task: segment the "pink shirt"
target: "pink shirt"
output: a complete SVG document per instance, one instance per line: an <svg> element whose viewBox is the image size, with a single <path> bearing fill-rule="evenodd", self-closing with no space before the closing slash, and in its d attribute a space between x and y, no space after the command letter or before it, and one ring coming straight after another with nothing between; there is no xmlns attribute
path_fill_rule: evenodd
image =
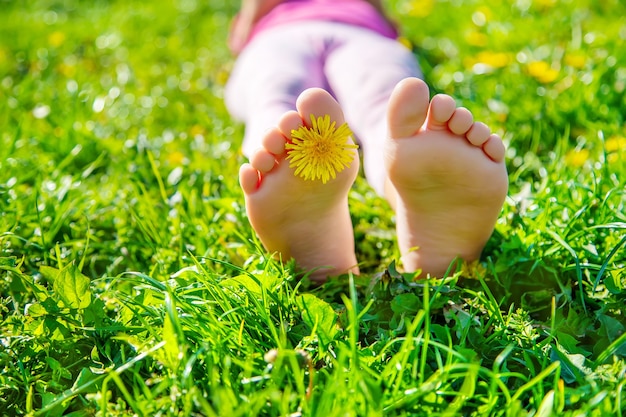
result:
<svg viewBox="0 0 626 417"><path fill-rule="evenodd" d="M316 20L337 22L354 25L372 30L386 37L393 39L397 39L398 33L372 5L363 0L287 0L278 5L256 23L249 40L262 31L283 24L309 20Z"/></svg>

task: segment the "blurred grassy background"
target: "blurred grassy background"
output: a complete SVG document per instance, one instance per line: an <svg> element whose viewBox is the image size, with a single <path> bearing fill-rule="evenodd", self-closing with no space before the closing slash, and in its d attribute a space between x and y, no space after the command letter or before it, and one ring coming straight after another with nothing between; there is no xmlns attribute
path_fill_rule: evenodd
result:
<svg viewBox="0 0 626 417"><path fill-rule="evenodd" d="M244 159L238 151L243 127L231 121L222 103L222 90L233 61L225 45L228 26L237 4L226 1L18 1L0 0L0 285L2 324L0 410L14 414L49 405L84 379L83 368L117 368L141 350L136 339L120 340L120 328L156 346L178 325L169 302L163 286L206 285L200 299L219 305L239 304L239 297L218 299L211 287L246 273L293 287L293 269L273 264L259 246L246 218L235 174ZM502 412L525 409L535 412L550 389L567 398L554 409L623 413L624 303L626 291L625 215L626 89L626 6L619 0L533 1L390 0L390 14L400 22L406 42L411 42L433 92L449 93L506 139L511 192L480 267L467 273L474 278L445 295L441 305L452 305L431 335L444 346L454 342L455 355L488 373L505 346L513 346L509 366L534 378L558 358L587 358L562 367L567 387L542 379L519 404L499 397ZM233 369L233 380L202 379L211 355L236 359L243 354L242 375L265 375L261 358L270 347L267 324L257 317L276 319L276 304L264 309L255 303L246 316L249 339L243 353L229 343L244 330L244 321L226 321L204 333L180 325L180 343L196 353L199 397L211 397L215 408L244 392L262 408L269 396L242 381ZM350 195L359 255L366 280L385 270L397 257L390 208L360 180ZM183 381L182 370L168 368L167 361L155 354L154 362L141 361L117 388L115 400L75 395L70 410L95 410L100 401L108 407L123 396L133 413L169 403L165 392ZM402 313L418 315L421 301L401 283L402 299L384 299L360 327L359 353L377 372L385 366L382 358L373 359L377 346L404 334ZM87 309L65 309L49 267L62 269L75 264L89 280L93 301ZM334 387L333 395L350 405L350 390L342 390L342 377L331 371L349 363L322 364L320 392ZM346 323L346 307L336 294L347 291L344 279L315 292L335 308L338 323ZM400 385L390 391L366 370L369 380L388 406L396 392L413 389L415 380L396 374ZM308 344L306 319L285 337L296 347ZM121 391L124 384L160 401L133 404ZM229 342L215 351L201 343L219 331L228 332ZM197 317L198 299L178 306L188 316ZM198 258L205 269L200 278L186 275ZM230 364L215 362L212 373L230 375ZM150 374L170 387L141 385ZM347 332L334 335L353 349L354 337ZM290 292L282 308L300 311ZM143 277L143 285L126 278L129 271ZM289 397L271 410L289 410ZM458 377L449 387L457 391L464 377ZM366 302L377 297L358 288ZM511 390L525 384L520 382L511 378ZM434 369L442 358L428 357ZM468 414L481 408L468 406Z"/></svg>

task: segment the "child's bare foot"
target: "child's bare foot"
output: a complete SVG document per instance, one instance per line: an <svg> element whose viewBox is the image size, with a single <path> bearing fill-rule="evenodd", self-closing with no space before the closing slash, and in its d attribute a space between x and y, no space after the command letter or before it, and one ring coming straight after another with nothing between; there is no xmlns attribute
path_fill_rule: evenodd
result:
<svg viewBox="0 0 626 417"><path fill-rule="evenodd" d="M344 123L344 116L338 104L326 91L319 89L309 89L301 94L297 102L297 111L286 112L277 127L267 132L263 140L263 147L252 156L249 163L242 166L239 173L240 184L244 192L248 217L257 234L267 250L277 254L284 260L295 259L299 267L312 272L311 278L321 283L327 276L358 271L354 248L353 228L348 208L348 193L358 173L359 163L357 150L352 150L354 158L350 165L325 184L318 180L305 180L295 175L286 158L285 146L292 130L297 129L304 124L310 127L310 116L329 115L331 120L336 122L337 127Z"/></svg>
<svg viewBox="0 0 626 417"><path fill-rule="evenodd" d="M504 162L505 149L501 139L482 123L474 123L472 114L466 108L457 108L453 99L444 95L435 96L429 104L429 88L421 80L410 78L399 83L390 98L388 116L390 138L386 144L386 160L390 183L388 197L396 209L397 235L405 269L409 271L422 271L422 276L430 275L442 277L452 261L458 258L469 261L478 259L493 230L508 190L508 178Z"/></svg>

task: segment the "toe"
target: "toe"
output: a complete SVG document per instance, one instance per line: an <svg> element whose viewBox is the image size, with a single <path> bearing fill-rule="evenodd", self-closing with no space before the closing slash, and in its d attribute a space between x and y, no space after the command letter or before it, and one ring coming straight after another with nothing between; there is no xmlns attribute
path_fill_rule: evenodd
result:
<svg viewBox="0 0 626 417"><path fill-rule="evenodd" d="M448 126L451 132L457 135L465 135L469 130L472 126L473 122L473 116L469 110L465 108L461 107L455 110L453 114L448 123Z"/></svg>
<svg viewBox="0 0 626 417"><path fill-rule="evenodd" d="M296 111L289 111L282 116L278 123L278 129L281 134L286 138L290 138L292 130L298 130L302 125L303 121L301 115Z"/></svg>
<svg viewBox="0 0 626 417"><path fill-rule="evenodd" d="M239 172L239 179L240 185L245 194L250 194L254 192L258 189L260 179L259 174L257 170L250 164L246 163L241 166Z"/></svg>
<svg viewBox="0 0 626 417"><path fill-rule="evenodd" d="M325 90L318 88L310 88L301 93L296 102L296 107L305 125L311 127L311 117L312 115L316 117L328 115L330 116L331 122L336 122L337 126L342 125L345 121L343 113L337 101Z"/></svg>
<svg viewBox="0 0 626 417"><path fill-rule="evenodd" d="M436 130L448 129L448 124L455 112L456 108L456 104L453 98L447 95L439 94L434 96L430 104L428 114L427 129Z"/></svg>
<svg viewBox="0 0 626 417"><path fill-rule="evenodd" d="M471 127L466 136L469 142L473 145L478 147L483 146L484 143L489 139L491 132L489 127L483 123L479 122L475 122Z"/></svg>
<svg viewBox="0 0 626 417"><path fill-rule="evenodd" d="M285 149L286 140L284 136L278 128L273 128L268 130L262 140L262 144L265 149L269 152L275 155L280 155L284 153Z"/></svg>
<svg viewBox="0 0 626 417"><path fill-rule="evenodd" d="M250 163L252 167L261 173L266 173L272 170L275 164L275 157L271 153L264 149L260 149L254 153L250 159Z"/></svg>
<svg viewBox="0 0 626 417"><path fill-rule="evenodd" d="M421 80L417 78L407 78L396 85L389 100L387 119L388 117L389 133L392 138L405 138L415 135L425 122L428 109L429 93L428 86Z"/></svg>
<svg viewBox="0 0 626 417"><path fill-rule="evenodd" d="M505 147L500 137L496 134L492 134L482 146L485 153L491 159L496 162L500 162L504 160L505 152Z"/></svg>

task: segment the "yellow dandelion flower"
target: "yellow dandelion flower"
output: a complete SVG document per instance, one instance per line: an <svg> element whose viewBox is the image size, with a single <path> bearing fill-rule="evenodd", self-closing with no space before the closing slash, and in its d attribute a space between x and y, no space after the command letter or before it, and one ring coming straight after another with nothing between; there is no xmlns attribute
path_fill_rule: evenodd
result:
<svg viewBox="0 0 626 417"><path fill-rule="evenodd" d="M197 136L204 136L205 132L205 130L203 126L196 124L197 125L193 125L190 130L190 136L195 138Z"/></svg>
<svg viewBox="0 0 626 417"><path fill-rule="evenodd" d="M167 162L168 162L173 165L178 166L183 165L186 159L184 154L178 151L170 152L167 156Z"/></svg>
<svg viewBox="0 0 626 417"><path fill-rule="evenodd" d="M49 44L53 47L58 47L62 45L65 41L66 37L65 33L58 31L54 31L56 32L53 32L48 36L48 40Z"/></svg>
<svg viewBox="0 0 626 417"><path fill-rule="evenodd" d="M546 9L552 8L556 3L556 1L554 0L535 0L534 2L536 6L537 6L540 8L545 10Z"/></svg>
<svg viewBox="0 0 626 417"><path fill-rule="evenodd" d="M354 158L352 150L358 148L349 138L353 134L346 123L335 129L336 123L330 121L330 115L321 116L317 118L311 114L311 127L302 126L298 129L291 132L292 141L286 144L287 156L291 168L295 168L294 174L306 180L312 180L321 179L324 184L350 165Z"/></svg>
<svg viewBox="0 0 626 417"><path fill-rule="evenodd" d="M474 30L465 33L465 39L467 43L474 46L483 47L488 44L489 38L487 35Z"/></svg>
<svg viewBox="0 0 626 417"><path fill-rule="evenodd" d="M491 21L493 17L494 13L490 7L486 6L482 6L477 8L477 12L483 15L485 22Z"/></svg>
<svg viewBox="0 0 626 417"><path fill-rule="evenodd" d="M483 265L477 260L469 262L464 261L461 266L461 273L463 277L473 279L478 279L487 275L487 270L484 265Z"/></svg>
<svg viewBox="0 0 626 417"><path fill-rule="evenodd" d="M565 64L576 69L581 69L585 66L587 59L587 58L584 54L575 52L573 53L569 53L565 55L564 60Z"/></svg>
<svg viewBox="0 0 626 417"><path fill-rule="evenodd" d="M579 168L583 166L589 159L590 155L589 151L585 149L575 149L568 152L565 156L565 161L566 165L575 168Z"/></svg>
<svg viewBox="0 0 626 417"><path fill-rule="evenodd" d="M434 8L435 4L434 0L412 0L402 5L404 6L402 11L410 16L415 17L426 17L430 15Z"/></svg>
<svg viewBox="0 0 626 417"><path fill-rule="evenodd" d="M511 57L509 54L500 52L482 51L476 55L476 57L467 61L466 64L471 64L470 66L477 64L483 64L493 68L502 68L508 65L511 61Z"/></svg>
<svg viewBox="0 0 626 417"><path fill-rule="evenodd" d="M76 66L72 64L60 63L56 68L57 71L64 76L68 78L71 78L76 74L77 70Z"/></svg>
<svg viewBox="0 0 626 417"><path fill-rule="evenodd" d="M542 83L549 83L555 81L559 75L559 71L552 68L549 64L544 61L533 61L535 62L530 62L527 66L528 73Z"/></svg>
<svg viewBox="0 0 626 417"><path fill-rule="evenodd" d="M626 151L626 137L613 136L607 140L605 144L605 148L607 152L611 152Z"/></svg>
<svg viewBox="0 0 626 417"><path fill-rule="evenodd" d="M615 136L608 139L605 143L605 149L607 153L607 161L612 164L619 162L622 158L622 153L626 151L626 137Z"/></svg>

